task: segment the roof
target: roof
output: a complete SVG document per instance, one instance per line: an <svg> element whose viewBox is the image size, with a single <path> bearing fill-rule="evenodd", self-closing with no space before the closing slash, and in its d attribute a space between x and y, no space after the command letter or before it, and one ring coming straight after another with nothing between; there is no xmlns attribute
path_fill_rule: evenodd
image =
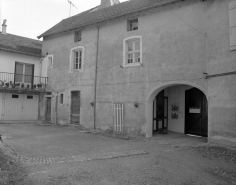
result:
<svg viewBox="0 0 236 185"><path fill-rule="evenodd" d="M139 11L140 11L164 5L178 1L179 0L132 0L121 3L115 5L100 9L97 9L97 7L95 7L91 9L74 16L63 20L45 32L39 36L37 37L39 38L59 33L66 31L72 30L77 28L84 27L101 22L111 19L117 18L125 15Z"/></svg>
<svg viewBox="0 0 236 185"><path fill-rule="evenodd" d="M15 35L11 34L2 34L2 32L0 32L0 50L2 50L12 52L29 55L34 56L41 57L42 47L42 41L40 41L28 38Z"/></svg>

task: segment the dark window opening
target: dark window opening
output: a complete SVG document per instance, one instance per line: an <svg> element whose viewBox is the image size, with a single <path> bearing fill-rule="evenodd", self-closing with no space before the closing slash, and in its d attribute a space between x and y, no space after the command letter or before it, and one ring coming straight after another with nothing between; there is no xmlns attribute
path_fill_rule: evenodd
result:
<svg viewBox="0 0 236 185"><path fill-rule="evenodd" d="M19 98L19 95L14 95L13 93L12 98Z"/></svg>
<svg viewBox="0 0 236 185"><path fill-rule="evenodd" d="M82 40L81 37L81 31L76 31L75 34L75 42L78 42Z"/></svg>
<svg viewBox="0 0 236 185"><path fill-rule="evenodd" d="M138 30L138 19L131 19L133 20L128 20L128 31Z"/></svg>
<svg viewBox="0 0 236 185"><path fill-rule="evenodd" d="M31 95L27 95L27 99L33 99L33 96Z"/></svg>
<svg viewBox="0 0 236 185"><path fill-rule="evenodd" d="M60 94L60 104L63 104L63 100L64 102L63 98L63 94Z"/></svg>

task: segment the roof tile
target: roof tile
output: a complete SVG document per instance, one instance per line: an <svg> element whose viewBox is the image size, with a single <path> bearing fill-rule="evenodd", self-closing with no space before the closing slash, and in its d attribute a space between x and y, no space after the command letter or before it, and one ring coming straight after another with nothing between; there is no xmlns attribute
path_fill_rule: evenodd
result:
<svg viewBox="0 0 236 185"><path fill-rule="evenodd" d="M104 8L96 10L95 10L97 7L91 9L74 16L63 20L45 32L39 36L37 37L39 38L63 32L90 25L104 21L114 18L115 18L131 13L158 6L164 5L170 3L172 3L179 0L132 0L128 1Z"/></svg>
<svg viewBox="0 0 236 185"><path fill-rule="evenodd" d="M41 56L42 48L42 41L40 41L24 37L14 35L10 34L2 34L0 31L0 50L4 50L13 52L22 53L29 54L27 55Z"/></svg>

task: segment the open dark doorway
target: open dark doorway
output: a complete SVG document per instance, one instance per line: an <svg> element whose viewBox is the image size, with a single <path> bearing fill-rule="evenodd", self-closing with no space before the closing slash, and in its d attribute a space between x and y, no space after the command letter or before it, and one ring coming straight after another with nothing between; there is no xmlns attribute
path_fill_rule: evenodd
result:
<svg viewBox="0 0 236 185"><path fill-rule="evenodd" d="M162 91L158 93L153 102L153 132L155 133L159 132L160 133L165 133L166 130L167 132L168 126L168 97L165 97L164 92L164 90L162 90Z"/></svg>
<svg viewBox="0 0 236 185"><path fill-rule="evenodd" d="M198 89L196 88L192 88L190 89L185 91L185 134L190 134L199 136L208 137L208 106L206 97L204 93Z"/></svg>

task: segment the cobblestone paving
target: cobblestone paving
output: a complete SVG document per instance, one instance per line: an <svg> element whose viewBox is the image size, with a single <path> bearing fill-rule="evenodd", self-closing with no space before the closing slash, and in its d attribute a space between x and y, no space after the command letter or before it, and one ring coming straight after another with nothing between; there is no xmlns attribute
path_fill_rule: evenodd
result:
<svg viewBox="0 0 236 185"><path fill-rule="evenodd" d="M142 150L136 150L120 152L113 152L97 154L89 155L79 155L62 157L42 158L31 158L26 156L20 155L17 151L13 149L9 146L5 144L1 143L0 142L0 147L5 153L6 154L12 156L14 160L14 162L18 162L18 161L28 166L37 165L44 165L57 164L69 162L81 162L85 161L102 160L115 158L132 156L135 155L139 155L148 154L148 153Z"/></svg>

